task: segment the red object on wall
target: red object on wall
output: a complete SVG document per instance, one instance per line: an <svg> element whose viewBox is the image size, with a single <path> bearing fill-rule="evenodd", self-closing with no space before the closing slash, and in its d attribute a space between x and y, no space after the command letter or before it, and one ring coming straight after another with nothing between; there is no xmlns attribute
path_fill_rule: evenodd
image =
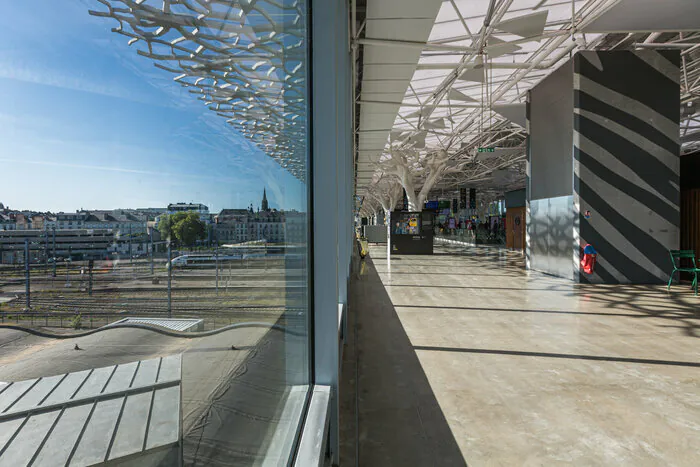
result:
<svg viewBox="0 0 700 467"><path fill-rule="evenodd" d="M584 247L583 253L584 251L583 257L580 263L581 267L586 274L593 274L594 268L595 268L597 252L596 253L595 249L589 244Z"/></svg>

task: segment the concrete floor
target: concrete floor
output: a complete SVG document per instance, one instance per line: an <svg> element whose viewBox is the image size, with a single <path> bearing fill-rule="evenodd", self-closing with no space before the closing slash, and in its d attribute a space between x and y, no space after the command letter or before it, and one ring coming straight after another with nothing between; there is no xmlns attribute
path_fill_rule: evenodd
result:
<svg viewBox="0 0 700 467"><path fill-rule="evenodd" d="M371 247L370 257L358 269L351 284L349 342L345 350L341 394L341 465L382 466L700 466L700 297L694 297L687 285L675 285L668 294L664 286L589 286L523 270L522 256L492 247L436 246L435 256L395 256L388 268L385 247Z"/></svg>

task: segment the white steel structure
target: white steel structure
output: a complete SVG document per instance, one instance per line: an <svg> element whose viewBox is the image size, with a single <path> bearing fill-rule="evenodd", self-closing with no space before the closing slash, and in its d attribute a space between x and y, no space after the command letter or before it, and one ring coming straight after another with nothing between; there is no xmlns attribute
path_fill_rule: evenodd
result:
<svg viewBox="0 0 700 467"><path fill-rule="evenodd" d="M695 0L430 0L415 2L401 0L351 0L352 55L355 66L355 116L356 190L363 198L371 192L383 199L388 178L406 188L411 206L417 207L433 189L452 190L466 186L502 191L523 186L525 174L525 93L578 50L607 49L677 48L682 50L682 149L684 153L700 148L700 120L697 102L700 91L700 13ZM307 153L304 114L307 69L303 66L305 15L296 2L209 0L167 0L160 2L125 0L97 0L107 11L90 11L94 15L114 18L119 24L114 31L130 38L129 43L138 46L138 53L154 60L156 66L174 74L174 79L295 176L304 180L303 161ZM478 152L478 148L493 148L494 152Z"/></svg>
<svg viewBox="0 0 700 467"><path fill-rule="evenodd" d="M525 186L525 100L527 91L579 50L629 50L651 48L681 48L682 59L681 140L683 154L700 148L700 119L697 102L700 98L700 11L696 0L427 0L420 2L397 0L368 0L364 18L361 9L355 9L354 52L356 56L356 104L358 108L356 126L357 192L364 198L363 213L377 212L378 199L388 198L387 180L401 183L407 192L410 206L417 208L431 190L451 191L464 186L501 191ZM494 152L478 152L478 148L494 148Z"/></svg>
<svg viewBox="0 0 700 467"><path fill-rule="evenodd" d="M129 38L129 45L136 45L138 54L153 59L156 67L172 73L175 81L187 88L199 100L299 179L304 180L307 136L305 131L307 71L305 66L307 13L300 2L209 0L167 0L156 2L140 0L96 0L106 8L102 11L90 11L91 15L112 18L119 23L113 31Z"/></svg>

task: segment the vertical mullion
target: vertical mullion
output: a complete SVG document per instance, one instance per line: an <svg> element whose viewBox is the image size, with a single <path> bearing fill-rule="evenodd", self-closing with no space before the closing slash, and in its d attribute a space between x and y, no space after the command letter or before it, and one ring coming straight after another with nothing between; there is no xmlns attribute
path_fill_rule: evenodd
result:
<svg viewBox="0 0 700 467"><path fill-rule="evenodd" d="M338 439L338 405L337 391L339 358L337 313L339 285L338 280L339 257L338 252L340 213L338 209L339 165L340 159L338 138L343 125L339 122L340 99L346 97L339 89L337 77L340 48L337 41L345 41L338 24L346 21L342 16L341 0L312 0L312 6L312 69L312 142L312 188L313 262L314 384L331 386L331 421L329 447L332 454L333 463L337 463Z"/></svg>

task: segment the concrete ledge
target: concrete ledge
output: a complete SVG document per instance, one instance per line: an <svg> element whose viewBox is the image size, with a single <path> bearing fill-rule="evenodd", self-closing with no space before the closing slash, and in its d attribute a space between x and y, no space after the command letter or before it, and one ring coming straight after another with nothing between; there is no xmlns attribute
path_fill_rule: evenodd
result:
<svg viewBox="0 0 700 467"><path fill-rule="evenodd" d="M307 416L305 421L297 455L294 465L296 467L321 467L325 465L326 455L326 448L330 418L330 402L331 390L330 386L324 386L316 385L313 390Z"/></svg>

